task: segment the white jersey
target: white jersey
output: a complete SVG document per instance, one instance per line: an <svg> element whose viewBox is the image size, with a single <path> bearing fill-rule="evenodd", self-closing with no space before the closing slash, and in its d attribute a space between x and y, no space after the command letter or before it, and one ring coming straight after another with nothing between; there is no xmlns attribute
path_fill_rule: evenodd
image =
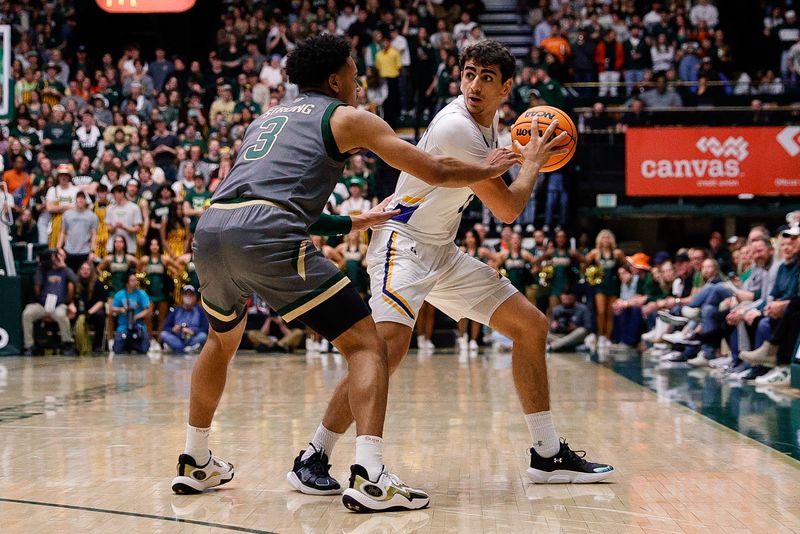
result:
<svg viewBox="0 0 800 534"><path fill-rule="evenodd" d="M399 178L392 201L388 209L400 209L401 213L379 227L392 230L422 243L437 245L452 243L458 230L462 212L473 198L472 188L448 188L433 186L403 171ZM462 95L446 106L435 116L418 144L418 148L432 155L444 155L468 162L480 163L497 144L498 113L494 115L492 128L481 127L470 115Z"/></svg>

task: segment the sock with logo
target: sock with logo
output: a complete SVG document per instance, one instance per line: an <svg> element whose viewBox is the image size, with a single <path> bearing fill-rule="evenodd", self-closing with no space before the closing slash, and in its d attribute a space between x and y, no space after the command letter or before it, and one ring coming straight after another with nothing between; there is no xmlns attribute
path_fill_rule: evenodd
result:
<svg viewBox="0 0 800 534"><path fill-rule="evenodd" d="M371 481L376 482L383 469L383 461L382 457L383 447L383 440L380 436L362 435L356 437L356 459L355 463L365 468Z"/></svg>
<svg viewBox="0 0 800 534"><path fill-rule="evenodd" d="M529 429L533 442L533 448L540 457L549 458L554 456L560 451L560 444L558 436L555 430L550 411L545 411L525 415L525 419Z"/></svg>
<svg viewBox="0 0 800 534"><path fill-rule="evenodd" d="M329 457L331 456L334 446L343 434L334 432L329 430L321 423L320 423L312 440L310 443L313 447L309 446L304 452L300 460L306 460L318 450L324 450Z"/></svg>
<svg viewBox="0 0 800 534"><path fill-rule="evenodd" d="M198 428L187 424L187 428L186 443L184 453L193 457L199 467L206 464L210 458L210 454L208 446L208 440L210 432L210 428Z"/></svg>

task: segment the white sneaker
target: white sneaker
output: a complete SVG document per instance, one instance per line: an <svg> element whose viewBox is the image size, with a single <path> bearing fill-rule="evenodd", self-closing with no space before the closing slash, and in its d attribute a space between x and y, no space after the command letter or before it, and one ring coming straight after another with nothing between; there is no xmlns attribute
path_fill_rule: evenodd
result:
<svg viewBox="0 0 800 534"><path fill-rule="evenodd" d="M714 359L709 362L709 366L715 369L719 369L727 367L732 363L732 357L728 356L729 357L723 357Z"/></svg>
<svg viewBox="0 0 800 534"><path fill-rule="evenodd" d="M641 338L642 340L647 342L651 342L655 341L656 337L656 330L655 328L643 334L642 334Z"/></svg>
<svg viewBox="0 0 800 534"><path fill-rule="evenodd" d="M470 340L469 343L469 351L472 352L477 352L479 351L479 347L476 340Z"/></svg>
<svg viewBox="0 0 800 534"><path fill-rule="evenodd" d="M590 351L595 352L597 349L598 339L595 333L589 333L584 340L584 344L588 347Z"/></svg>
<svg viewBox="0 0 800 534"><path fill-rule="evenodd" d="M598 341L598 347L610 347L612 343L607 337L603 336L599 336Z"/></svg>
<svg viewBox="0 0 800 534"><path fill-rule="evenodd" d="M755 381L756 385L771 386L789 386L791 383L791 376L789 366L779 366L772 369L772 370L765 374L756 378Z"/></svg>
<svg viewBox="0 0 800 534"><path fill-rule="evenodd" d="M745 361L753 365L775 366L777 357L777 346L773 345L768 341L764 341L761 346L753 350L740 352L740 358Z"/></svg>
<svg viewBox="0 0 800 534"><path fill-rule="evenodd" d="M681 315L686 318L691 319L697 319L700 314L700 308L693 307L687 306L683 306L681 310Z"/></svg>
<svg viewBox="0 0 800 534"><path fill-rule="evenodd" d="M699 341L690 339L681 331L665 334L662 337L663 340L674 344L699 345L700 343Z"/></svg>
<svg viewBox="0 0 800 534"><path fill-rule="evenodd" d="M407 486L396 476L387 472L385 467L375 482L371 481L365 468L355 463L351 468L350 484L343 494L342 501L345 507L356 512L375 512L414 510L428 507L430 500L428 494L421 490Z"/></svg>
<svg viewBox="0 0 800 534"><path fill-rule="evenodd" d="M459 349L460 352L464 352L468 350L469 345L469 341L467 336L465 335L457 338L457 345Z"/></svg>
<svg viewBox="0 0 800 534"><path fill-rule="evenodd" d="M702 351L697 354L697 356L688 360L687 363L693 367L705 367L709 366L710 361L705 357L705 353Z"/></svg>
<svg viewBox="0 0 800 534"><path fill-rule="evenodd" d="M211 455L208 461L203 466L198 466L194 458L187 454L181 454L178 461L177 476L173 478L171 486L174 493L181 494L195 494L200 493L209 488L222 485L233 479L234 475L234 465L218 457Z"/></svg>
<svg viewBox="0 0 800 534"><path fill-rule="evenodd" d="M151 338L149 347L148 352L156 353L160 353L162 352L162 348L160 344L156 339L152 338Z"/></svg>

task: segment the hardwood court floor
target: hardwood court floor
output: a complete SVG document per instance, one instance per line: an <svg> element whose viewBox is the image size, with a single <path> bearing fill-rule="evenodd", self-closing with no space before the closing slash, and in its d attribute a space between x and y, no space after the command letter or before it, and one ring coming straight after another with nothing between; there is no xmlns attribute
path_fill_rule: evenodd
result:
<svg viewBox="0 0 800 534"><path fill-rule="evenodd" d="M78 532L343 532L347 533L444 532L770 532L800 532L800 462L667 400L603 367L568 354L549 359L556 427L575 449L587 449L589 458L614 464L618 471L608 484L540 487L526 482L529 438L512 386L508 353L463 360L452 354L419 355L412 352L392 380L386 432L388 465L408 482L429 490L433 505L423 512L359 515L345 511L337 497L308 497L289 490L284 477L293 459L315 428L332 387L345 370L341 357L271 356L241 355L234 361L212 436L212 450L237 465L236 479L222 489L200 496L172 496L169 484L183 442L191 359L171 356L153 362L146 357L0 359L0 533ZM352 430L332 454L333 472L343 483L354 451Z"/></svg>

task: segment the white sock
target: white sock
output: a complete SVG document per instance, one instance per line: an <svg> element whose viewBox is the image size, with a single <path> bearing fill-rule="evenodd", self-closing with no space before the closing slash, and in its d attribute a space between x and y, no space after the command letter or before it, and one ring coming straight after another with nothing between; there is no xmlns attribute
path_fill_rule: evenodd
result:
<svg viewBox="0 0 800 534"><path fill-rule="evenodd" d="M309 446L302 455L301 460L306 460L316 452L315 449L320 450L324 449L329 458L331 456L334 446L343 434L333 432L324 427L323 423L320 423L311 442L310 442L313 447Z"/></svg>
<svg viewBox="0 0 800 534"><path fill-rule="evenodd" d="M210 428L198 428L187 424L187 428L186 443L184 453L193 457L200 467L208 462L210 455L208 444L208 439L210 432Z"/></svg>
<svg viewBox="0 0 800 534"><path fill-rule="evenodd" d="M529 429L533 442L533 447L537 454L544 458L554 457L560 451L560 444L558 436L555 430L550 411L545 411L525 415L525 419Z"/></svg>
<svg viewBox="0 0 800 534"><path fill-rule="evenodd" d="M383 460L382 456L383 448L383 440L380 436L362 435L356 437L356 459L355 463L365 468L371 481L376 481L383 468Z"/></svg>

